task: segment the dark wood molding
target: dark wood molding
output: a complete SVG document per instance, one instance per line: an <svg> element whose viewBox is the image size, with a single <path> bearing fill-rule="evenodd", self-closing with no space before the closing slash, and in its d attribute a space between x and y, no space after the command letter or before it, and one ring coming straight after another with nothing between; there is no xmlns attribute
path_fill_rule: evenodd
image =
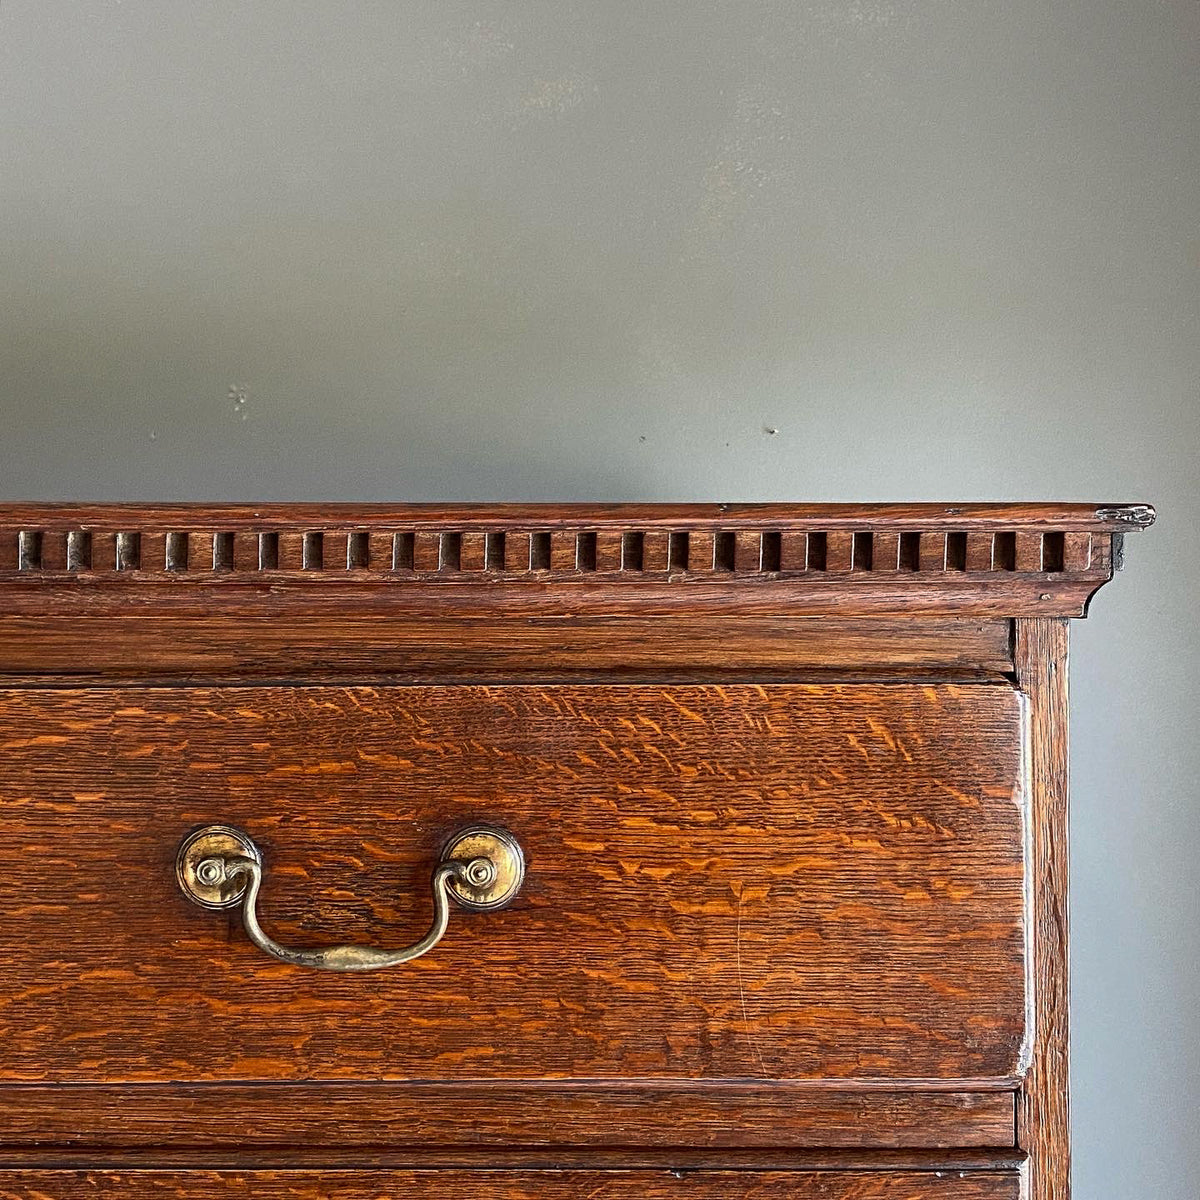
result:
<svg viewBox="0 0 1200 1200"><path fill-rule="evenodd" d="M669 612L679 607L798 614L952 613L999 617L1083 615L1091 595L1112 576L1116 540L1154 520L1147 505L1018 504L804 505L183 506L0 505L0 613L37 613L52 609L94 613L340 611L446 611Z"/></svg>
<svg viewBox="0 0 1200 1200"><path fill-rule="evenodd" d="M363 1170L487 1170L564 1171L568 1170L883 1171L959 1172L964 1171L1021 1172L1027 1160L1023 1152L1011 1147L919 1148L894 1149L871 1147L826 1148L648 1147L411 1147L387 1145L242 1145L238 1144L180 1145L167 1141L154 1145L123 1147L77 1145L0 1148L0 1169L85 1170L156 1170L319 1169L328 1171Z"/></svg>
<svg viewBox="0 0 1200 1200"><path fill-rule="evenodd" d="M341 681L391 683L431 680L463 682L622 680L815 680L834 678L995 680L1013 675L1011 620L951 617L881 621L867 617L764 615L709 612L664 617L579 615L568 619L512 615L475 618L433 614L414 621L395 614L372 616L302 614L281 622L237 614L137 616L0 616L0 678L6 684L67 685L121 683L238 683Z"/></svg>
<svg viewBox="0 0 1200 1200"><path fill-rule="evenodd" d="M449 1156L554 1149L593 1153L604 1148L739 1151L757 1149L1002 1149L1013 1154L1013 1092L934 1092L892 1089L840 1090L757 1083L722 1084L629 1082L615 1086L552 1086L514 1081L501 1084L398 1084L0 1085L0 1120L5 1148L144 1149L187 1151L233 1144L255 1153L304 1146L329 1154L371 1148L411 1153L429 1150Z"/></svg>
<svg viewBox="0 0 1200 1200"><path fill-rule="evenodd" d="M413 504L350 503L216 504L188 503L160 504L124 503L110 504L0 503L0 527L109 528L198 527L207 524L233 529L283 529L349 526L384 527L394 524L452 528L475 525L490 529L533 527L558 528L573 525L611 529L732 525L754 528L801 523L816 528L854 529L875 527L902 530L1009 529L1015 527L1092 532L1119 532L1148 527L1155 519L1154 509L1148 504L1053 502L990 503L631 503L609 504L579 503L435 503Z"/></svg>
<svg viewBox="0 0 1200 1200"><path fill-rule="evenodd" d="M0 1173L0 1195L8 1200L91 1200L98 1195L129 1200L195 1200L199 1197L260 1197L264 1200L378 1200L386 1196L404 1196L416 1200L432 1200L460 1187L505 1200L678 1200L907 1200L1019 1200L1021 1179L1016 1171L876 1171L864 1170L802 1171L742 1171L628 1170L547 1172L479 1171L468 1180L450 1179L430 1170L358 1171L243 1170L119 1171L86 1170L34 1171L9 1170Z"/></svg>

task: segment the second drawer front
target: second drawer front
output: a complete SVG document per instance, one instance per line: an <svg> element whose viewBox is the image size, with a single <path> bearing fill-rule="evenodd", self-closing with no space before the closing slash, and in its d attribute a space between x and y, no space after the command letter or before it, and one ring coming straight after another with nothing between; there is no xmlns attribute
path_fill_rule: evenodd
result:
<svg viewBox="0 0 1200 1200"><path fill-rule="evenodd" d="M1 1081L345 1080L840 1080L1004 1082L1020 1074L1026 1031L1021 698L1000 686L687 686L137 689L1 692L0 975L3 981ZM377 974L339 975L280 964L249 945L235 914L206 912L186 903L174 880L174 850L191 827L221 821L247 830L263 850L262 925L285 944L405 944L429 926L431 869L447 837L474 820L505 826L522 842L529 866L524 890L503 912L452 913L444 941L425 957Z"/></svg>

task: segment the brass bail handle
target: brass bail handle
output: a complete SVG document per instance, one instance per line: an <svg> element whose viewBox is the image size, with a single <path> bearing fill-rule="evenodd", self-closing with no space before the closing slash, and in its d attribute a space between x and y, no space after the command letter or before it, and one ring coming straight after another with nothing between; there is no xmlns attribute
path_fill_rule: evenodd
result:
<svg viewBox="0 0 1200 1200"><path fill-rule="evenodd" d="M187 899L206 909L219 910L241 906L245 933L256 946L278 960L295 965L330 971L357 972L376 970L408 962L428 952L441 940L449 924L450 899L469 911L488 911L504 907L518 893L524 878L524 855L518 842L507 830L475 825L457 832L446 847L432 877L434 914L430 929L420 940L402 949L388 950L350 944L314 949L286 947L273 939L261 928L255 908L263 880L262 853L245 832L227 825L209 825L193 831L180 843L175 866L180 887Z"/></svg>

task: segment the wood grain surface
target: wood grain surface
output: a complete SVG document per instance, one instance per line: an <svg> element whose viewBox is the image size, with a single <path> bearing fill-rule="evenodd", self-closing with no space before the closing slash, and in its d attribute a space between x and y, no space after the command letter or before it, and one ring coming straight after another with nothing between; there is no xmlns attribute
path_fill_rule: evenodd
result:
<svg viewBox="0 0 1200 1200"><path fill-rule="evenodd" d="M679 1083L600 1085L467 1083L456 1084L182 1085L11 1085L0 1087L0 1146L33 1150L48 1146L101 1153L124 1147L165 1154L237 1146L236 1153L295 1157L305 1146L321 1156L416 1152L476 1156L544 1148L631 1151L635 1148L715 1151L811 1148L1013 1148L1014 1138L1013 1092L922 1092L877 1088L855 1092L786 1084Z"/></svg>
<svg viewBox="0 0 1200 1200"><path fill-rule="evenodd" d="M1028 1200L1068 1200L1070 1193L1068 876L1069 869L1068 628L1066 621L1023 621L1018 623L1016 643L1019 679L1030 700L1030 792L1033 868L1031 944L1035 992L1035 1051L1032 1066L1018 1096L1018 1139L1030 1154Z"/></svg>
<svg viewBox="0 0 1200 1200"><path fill-rule="evenodd" d="M741 1172L597 1171L532 1173L480 1172L466 1176L427 1171L347 1172L283 1171L229 1172L0 1171L1 1200L93 1200L98 1196L122 1200L188 1200L225 1196L253 1196L276 1200L434 1200L461 1189L497 1200L1019 1200L1019 1176L1014 1172L887 1172L849 1171L825 1172Z"/></svg>
<svg viewBox="0 0 1200 1200"><path fill-rule="evenodd" d="M650 576L631 580L572 579L550 583L533 575L519 580L463 580L458 574L404 582L387 577L373 581L351 574L311 578L299 572L287 577L140 578L136 573L54 579L30 577L15 572L0 580L0 614L29 617L64 615L82 619L110 616L223 616L287 622L299 616L397 616L413 621L452 616L465 620L506 619L516 616L554 617L565 620L593 616L655 617L686 613L792 616L867 616L906 619L940 616L978 618L1084 616L1092 596L1111 577L1108 567L1080 573L988 573L950 572L917 581L899 572L827 575L696 578L682 584Z"/></svg>
<svg viewBox="0 0 1200 1200"><path fill-rule="evenodd" d="M501 1199L1067 1200L1069 1189L1067 926L1066 625L1118 566L1124 536L1153 522L1148 505L29 505L0 505L0 1196L0 1200L239 1195L372 1200L471 1188ZM529 856L529 884L507 912L452 915L448 938L428 957L380 976L331 976L275 964L250 946L236 917L190 907L174 888L174 848L192 826L222 820L246 827L266 854L263 923L285 942L405 944L428 926L430 870L447 836L475 819L513 828Z"/></svg>
<svg viewBox="0 0 1200 1200"><path fill-rule="evenodd" d="M139 529L161 526L197 527L208 524L231 529L414 525L432 528L478 524L486 528L517 526L551 529L582 525L620 529L635 526L652 528L729 523L750 528L774 527L782 524L849 529L863 528L1000 530L1018 528L1105 532L1144 528L1155 520L1152 506L1125 502L1036 502L892 503L532 503L431 503L423 504L349 503L197 504L8 502L0 505L0 528L53 527L115 527Z"/></svg>
<svg viewBox="0 0 1200 1200"><path fill-rule="evenodd" d="M932 505L682 505L381 506L17 505L0 506L0 611L9 615L154 613L198 616L357 613L447 615L650 613L717 610L786 615L957 614L987 617L1083 615L1090 596L1111 577L1120 538L1153 522L1153 510L1145 505L1020 504Z"/></svg>
<svg viewBox="0 0 1200 1200"><path fill-rule="evenodd" d="M628 1169L690 1171L754 1170L759 1171L1023 1171L1028 1157L1015 1147L820 1147L732 1146L702 1147L674 1146L447 1146L335 1145L331 1137L326 1144L276 1145L216 1143L149 1146L98 1146L77 1141L67 1145L6 1146L0 1142L0 1169L124 1171L167 1170L259 1171L264 1170L503 1170L544 1171Z"/></svg>
<svg viewBox="0 0 1200 1200"><path fill-rule="evenodd" d="M863 685L150 689L18 691L0 693L0 862L0 1070L7 1081L367 1080L758 1080L914 1082L959 1089L1010 1084L1025 1067L1025 925L1021 699L1008 686ZM443 842L456 827L483 818L514 830L529 855L528 886L509 911L453 915L446 941L424 959L376 976L345 977L280 965L250 946L234 918L191 907L174 888L173 854L186 830L215 820L244 826L266 854L263 923L285 943L408 943L429 923L429 872Z"/></svg>
<svg viewBox="0 0 1200 1200"><path fill-rule="evenodd" d="M416 621L384 616L298 616L279 622L229 615L96 617L84 622L76 616L0 617L0 676L69 681L291 681L395 679L542 681L585 678L680 677L708 683L733 676L758 679L827 676L996 679L1012 672L1012 621L945 618L884 623L868 618L816 618L680 612L655 617L583 616L567 620L518 616L471 619L431 615Z"/></svg>

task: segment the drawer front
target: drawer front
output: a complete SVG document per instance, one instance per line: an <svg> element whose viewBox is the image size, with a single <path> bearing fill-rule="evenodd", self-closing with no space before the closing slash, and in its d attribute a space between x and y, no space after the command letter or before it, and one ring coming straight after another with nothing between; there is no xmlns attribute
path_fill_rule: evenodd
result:
<svg viewBox="0 0 1200 1200"><path fill-rule="evenodd" d="M941 1200L1020 1200L1020 1182L1017 1172L871 1172L863 1171L739 1172L595 1171L530 1173L513 1172L353 1171L330 1173L285 1170L245 1172L191 1171L138 1171L134 1172L30 1171L0 1172L0 1200L93 1200L97 1195L122 1200L203 1200L223 1195L285 1200L383 1200L390 1197L431 1200L464 1191L498 1200L742 1200Z"/></svg>
<svg viewBox="0 0 1200 1200"><path fill-rule="evenodd" d="M552 687L228 688L0 692L0 1033L0 1081L121 1082L308 1080L1007 1081L1021 1073L1027 1031L1022 700L1009 687L976 685L574 686ZM175 883L175 848L194 826L221 821L248 831L264 854L261 924L287 945L408 944L430 925L432 866L453 831L478 820L502 826L520 840L529 868L523 890L503 912L452 912L446 936L426 957L374 974L339 974L280 964L249 943L235 913L207 912L187 902Z"/></svg>

